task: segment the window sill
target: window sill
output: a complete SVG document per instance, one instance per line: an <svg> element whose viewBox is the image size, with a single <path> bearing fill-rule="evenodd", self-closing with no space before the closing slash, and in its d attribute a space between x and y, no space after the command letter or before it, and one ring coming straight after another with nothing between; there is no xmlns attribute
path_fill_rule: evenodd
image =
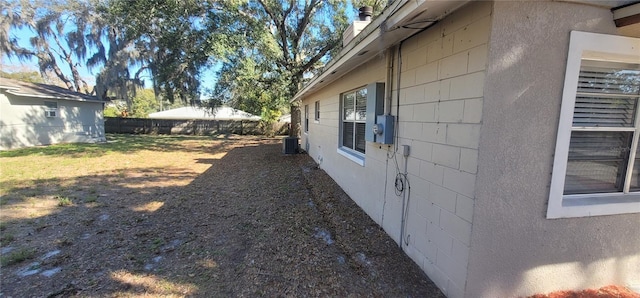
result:
<svg viewBox="0 0 640 298"><path fill-rule="evenodd" d="M578 195L566 195L562 197L562 201L560 206L549 206L547 213L547 219L562 218L584 217L595 216L634 213L640 213L640 193L623 194L613 193Z"/></svg>
<svg viewBox="0 0 640 298"><path fill-rule="evenodd" d="M337 153L358 164L359 165L364 167L365 161L365 156L362 154L358 152L354 152L353 150L341 147L337 149Z"/></svg>

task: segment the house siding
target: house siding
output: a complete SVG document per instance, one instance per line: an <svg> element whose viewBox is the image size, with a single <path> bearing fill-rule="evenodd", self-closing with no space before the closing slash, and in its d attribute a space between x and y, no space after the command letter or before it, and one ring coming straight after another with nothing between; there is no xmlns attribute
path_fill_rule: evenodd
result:
<svg viewBox="0 0 640 298"><path fill-rule="evenodd" d="M463 297L467 275L467 264L471 239L479 142L492 7L490 2L474 2L449 16L434 26L404 41L401 46L402 65L398 90L396 72L394 70L392 114L398 118L397 145L410 145L410 154L406 163L401 151L391 158L396 147L367 142L365 163L362 167L337 153L339 134L339 101L341 93L374 82L385 82L386 60L383 52L377 57L352 71L346 76L304 99L302 105L311 105L320 100L321 118L318 122L310 121L309 132L302 135L302 143L310 155L345 191L370 216L394 239L399 242L402 217L402 196L395 195L396 161L400 172L407 172L410 188L405 192L408 205L405 228L404 250L449 297Z"/></svg>
<svg viewBox="0 0 640 298"><path fill-rule="evenodd" d="M104 131L103 107L101 102L87 102L42 98L19 97L2 92L0 96L0 150L4 150L17 148L60 143L105 141ZM57 102L57 117L45 118L45 102Z"/></svg>
<svg viewBox="0 0 640 298"><path fill-rule="evenodd" d="M473 226L466 293L466 297L520 297L564 289L595 288L610 284L627 286L640 284L640 214L632 214L548 220L546 214L567 58L571 30L611 34L617 34L610 10L599 6L553 1L515 2L497 1L494 6L484 97L478 159Z"/></svg>
<svg viewBox="0 0 640 298"><path fill-rule="evenodd" d="M336 153L339 135L339 99L341 93L374 82L385 82L386 62L383 48L380 55L331 84L303 98L303 104L312 104L319 99L322 112L320 121L312 124L302 141L309 144L309 153L320 165L395 241L408 243L402 247L448 297L519 297L565 289L586 289L612 284L640 287L640 238L636 228L640 225L640 214L632 214L549 220L546 215L569 40L571 30L610 34L617 33L609 8L623 3L611 2L587 3L550 1L471 2L428 29L404 41L401 46L402 65L399 85L394 71L391 112L398 119L396 145L367 143L365 165L361 166ZM406 171L410 186L405 198L408 202L404 239L400 239L403 197L395 194L396 167L401 174ZM401 144L412 148L406 162L401 150L394 154Z"/></svg>

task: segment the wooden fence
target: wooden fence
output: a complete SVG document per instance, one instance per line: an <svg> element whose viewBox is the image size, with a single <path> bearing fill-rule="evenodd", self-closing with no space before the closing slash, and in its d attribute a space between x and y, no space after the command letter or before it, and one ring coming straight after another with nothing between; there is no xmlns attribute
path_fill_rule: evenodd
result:
<svg viewBox="0 0 640 298"><path fill-rule="evenodd" d="M133 118L105 117L105 133L112 133L149 134L209 135L223 134L258 135L265 134L264 128L260 125L260 121L252 120L175 120L155 119ZM273 128L276 134L286 134L288 130L286 123L276 123Z"/></svg>

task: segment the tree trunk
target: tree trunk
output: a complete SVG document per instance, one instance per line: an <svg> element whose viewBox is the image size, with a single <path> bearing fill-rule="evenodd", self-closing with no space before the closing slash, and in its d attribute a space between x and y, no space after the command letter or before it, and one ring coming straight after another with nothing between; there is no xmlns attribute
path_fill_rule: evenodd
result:
<svg viewBox="0 0 640 298"><path fill-rule="evenodd" d="M300 110L301 100L298 100L291 103L290 107L291 115L291 128L289 132L289 137L300 137L301 127L301 114ZM303 76L301 72L296 72L292 77L291 85L289 87L290 98L294 97L300 89Z"/></svg>
<svg viewBox="0 0 640 298"><path fill-rule="evenodd" d="M300 101L296 101L291 103L290 109L291 113L291 127L289 132L289 136L292 137L298 137L300 136L301 126Z"/></svg>

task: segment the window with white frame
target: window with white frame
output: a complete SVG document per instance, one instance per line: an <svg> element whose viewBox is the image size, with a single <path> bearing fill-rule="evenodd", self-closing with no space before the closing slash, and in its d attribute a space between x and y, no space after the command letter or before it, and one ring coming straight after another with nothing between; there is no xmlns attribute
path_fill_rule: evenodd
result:
<svg viewBox="0 0 640 298"><path fill-rule="evenodd" d="M309 131L309 107L310 106L306 105L304 107L304 131L305 133Z"/></svg>
<svg viewBox="0 0 640 298"><path fill-rule="evenodd" d="M47 101L44 102L45 108L45 115L48 119L49 118L57 117L57 108L58 110L57 102Z"/></svg>
<svg viewBox="0 0 640 298"><path fill-rule="evenodd" d="M563 96L547 215L548 218L578 217L640 212L640 151L638 144L640 133L640 39L573 31L571 37Z"/></svg>
<svg viewBox="0 0 640 298"><path fill-rule="evenodd" d="M320 119L320 103L321 102L317 101L315 103L315 114L314 112L315 116L315 121L319 121Z"/></svg>
<svg viewBox="0 0 640 298"><path fill-rule="evenodd" d="M366 115L367 93L367 89L363 87L359 89L342 94L341 101L340 142L341 148L361 156L365 153L366 144L365 137Z"/></svg>

